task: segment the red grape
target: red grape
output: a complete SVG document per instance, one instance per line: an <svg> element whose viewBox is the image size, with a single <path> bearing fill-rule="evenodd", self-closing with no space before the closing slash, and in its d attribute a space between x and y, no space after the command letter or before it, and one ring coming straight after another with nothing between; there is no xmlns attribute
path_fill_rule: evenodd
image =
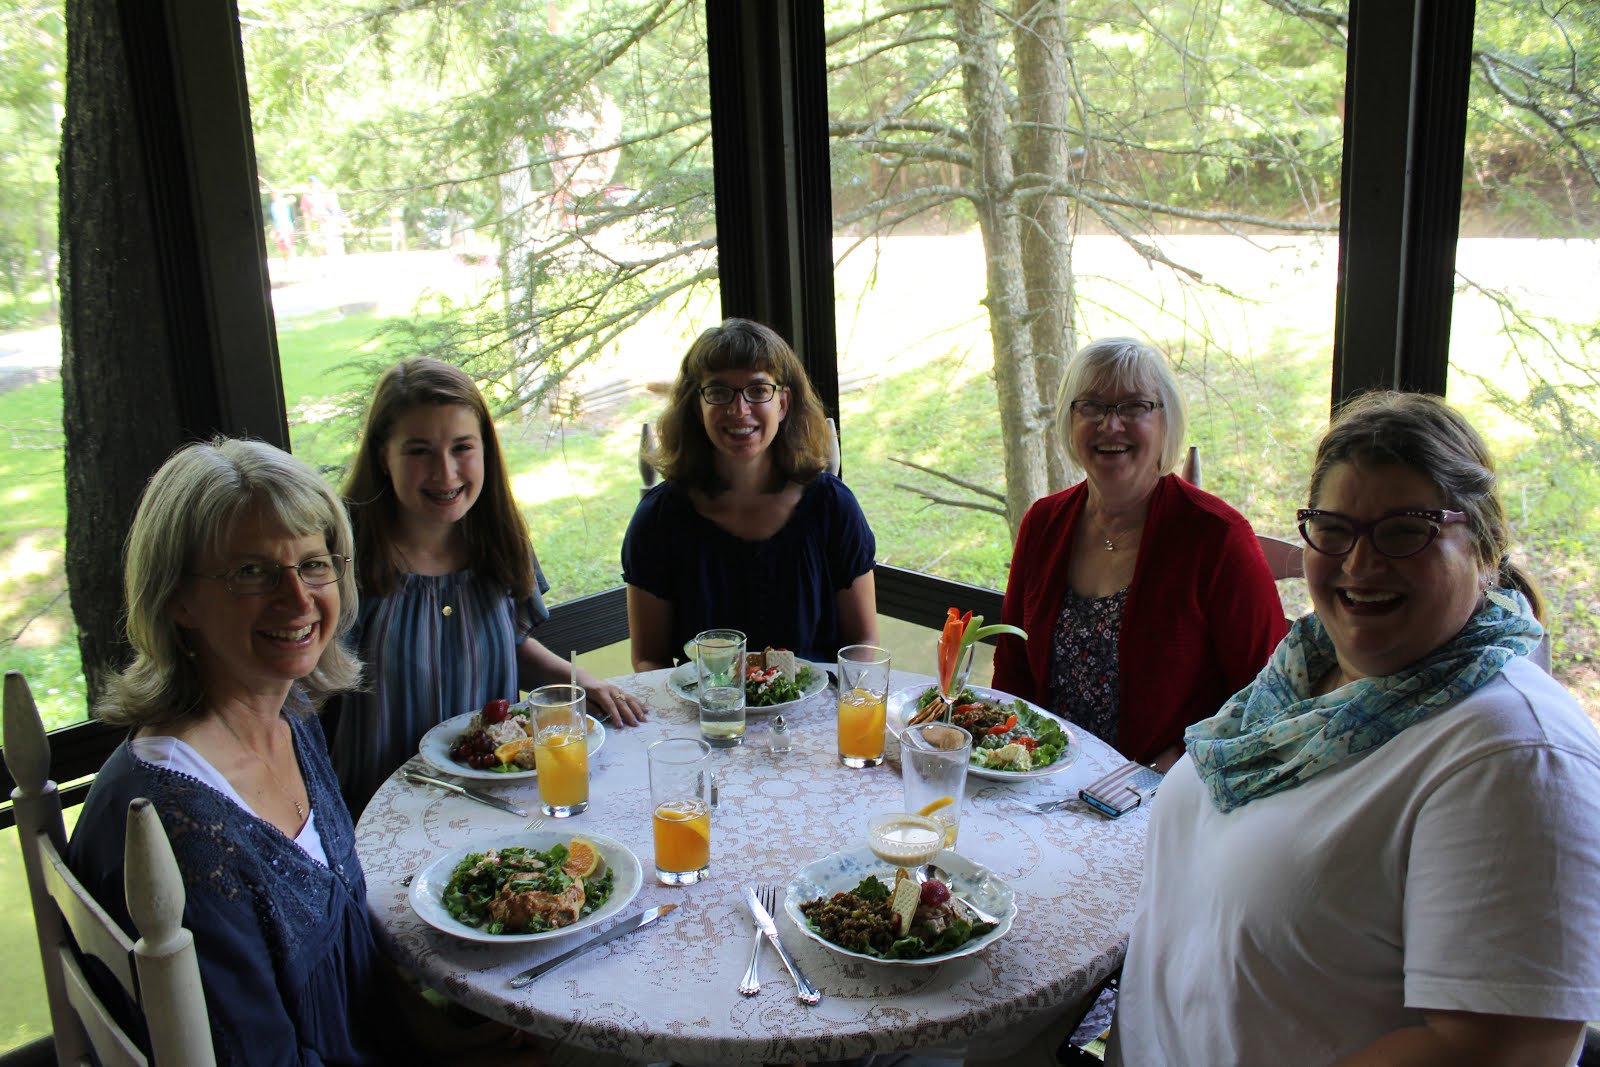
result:
<svg viewBox="0 0 1600 1067"><path fill-rule="evenodd" d="M925 906L934 907L945 903L951 896L950 890L944 883L937 880L930 880L923 883L921 889L921 904Z"/></svg>

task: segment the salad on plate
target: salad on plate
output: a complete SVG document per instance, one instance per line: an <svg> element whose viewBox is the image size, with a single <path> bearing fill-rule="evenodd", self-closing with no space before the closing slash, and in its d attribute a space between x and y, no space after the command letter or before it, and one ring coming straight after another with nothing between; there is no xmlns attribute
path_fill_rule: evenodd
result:
<svg viewBox="0 0 1600 1067"><path fill-rule="evenodd" d="M443 890L442 903L446 911L459 922L491 934L531 934L547 932L572 925L602 907L611 898L614 876L596 844L576 836L566 846L558 843L543 851L513 845L468 854L458 862Z"/></svg>
<svg viewBox="0 0 1600 1067"><path fill-rule="evenodd" d="M1048 768L1062 760L1071 750L1071 737L1059 723L1019 699L1004 700L982 695L969 688L963 688L949 707L949 722L967 730L973 741L971 763L973 767L992 771L1029 772ZM929 687L916 698L916 711L907 719L907 725L939 720L945 715L945 705L936 687Z"/></svg>

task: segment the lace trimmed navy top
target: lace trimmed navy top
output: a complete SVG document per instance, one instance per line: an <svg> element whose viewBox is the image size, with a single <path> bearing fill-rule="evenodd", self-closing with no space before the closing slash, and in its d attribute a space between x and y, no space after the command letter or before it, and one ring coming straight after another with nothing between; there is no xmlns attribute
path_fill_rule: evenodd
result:
<svg viewBox="0 0 1600 1067"><path fill-rule="evenodd" d="M187 889L183 924L193 935L219 1064L374 1064L389 1061L382 1043L388 1030L378 1001L380 957L369 927L364 877L355 851L354 830L330 766L320 726L314 718L290 716L289 721L299 762L329 863L324 867L276 828L198 779L138 760L125 740L106 762L89 793L67 851L67 862L82 882L131 935L134 929L125 905L123 859L127 808L134 797L149 797L160 816Z"/></svg>

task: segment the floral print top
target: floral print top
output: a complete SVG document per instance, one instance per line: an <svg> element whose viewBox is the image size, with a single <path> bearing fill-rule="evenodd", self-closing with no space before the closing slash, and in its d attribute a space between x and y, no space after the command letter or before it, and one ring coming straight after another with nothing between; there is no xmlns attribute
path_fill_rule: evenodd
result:
<svg viewBox="0 0 1600 1067"><path fill-rule="evenodd" d="M1114 746L1118 731L1120 703L1119 658L1119 635L1129 590L1125 589L1106 597L1084 597L1068 589L1054 631L1049 680L1049 710Z"/></svg>

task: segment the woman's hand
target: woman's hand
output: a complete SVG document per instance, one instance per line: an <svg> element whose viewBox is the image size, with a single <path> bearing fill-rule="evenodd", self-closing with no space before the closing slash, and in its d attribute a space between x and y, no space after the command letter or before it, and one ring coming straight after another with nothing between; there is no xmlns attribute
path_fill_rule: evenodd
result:
<svg viewBox="0 0 1600 1067"><path fill-rule="evenodd" d="M589 712L594 713L604 712L610 724L618 726L635 726L643 722L648 716L648 709L637 697L613 684L601 680L581 668L578 672L578 682L586 690Z"/></svg>

